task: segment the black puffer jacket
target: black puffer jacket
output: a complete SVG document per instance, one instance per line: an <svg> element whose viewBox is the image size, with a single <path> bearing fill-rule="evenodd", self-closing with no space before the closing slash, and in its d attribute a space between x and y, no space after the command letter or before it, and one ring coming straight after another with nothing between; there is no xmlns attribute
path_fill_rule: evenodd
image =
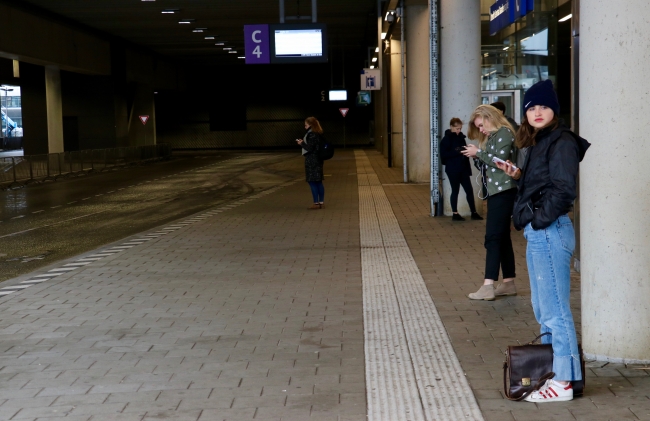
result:
<svg viewBox="0 0 650 421"><path fill-rule="evenodd" d="M533 229L538 230L547 228L562 215L570 211L577 194L577 180L579 163L583 158L590 143L576 135L567 128L561 126L554 130L546 129L539 132L536 138L536 144L528 149L523 173L518 182L519 188L513 211L513 221L516 229L521 230L530 222Z"/></svg>
<svg viewBox="0 0 650 421"><path fill-rule="evenodd" d="M442 162L445 166L445 170L448 174L459 175L464 175L471 176L472 173L469 158L465 157L460 151L467 145L465 141L466 137L462 132L458 134L453 133L450 129L447 129L443 138L441 141L440 146Z"/></svg>

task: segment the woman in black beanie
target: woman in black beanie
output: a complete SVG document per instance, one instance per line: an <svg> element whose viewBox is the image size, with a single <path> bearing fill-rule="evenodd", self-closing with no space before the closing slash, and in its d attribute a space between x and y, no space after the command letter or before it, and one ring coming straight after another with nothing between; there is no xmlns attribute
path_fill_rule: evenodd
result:
<svg viewBox="0 0 650 421"><path fill-rule="evenodd" d="M514 167L510 161L498 166L519 183L513 213L513 221L516 229L523 229L527 244L526 256L531 288L531 300L536 319L541 326L541 333L551 333L542 338L542 342L552 344L554 357L553 366L554 378L547 381L542 388L529 395L525 400L538 403L572 400L573 396L572 381L582 380L582 374L576 333L570 306L570 273L571 259L575 246L574 228L568 214L576 197L576 187L579 164L590 144L562 125L558 120L559 104L551 81L547 80L533 85L524 95L524 107L526 116L516 136L515 145L519 148L528 148L526 160L521 169Z"/></svg>

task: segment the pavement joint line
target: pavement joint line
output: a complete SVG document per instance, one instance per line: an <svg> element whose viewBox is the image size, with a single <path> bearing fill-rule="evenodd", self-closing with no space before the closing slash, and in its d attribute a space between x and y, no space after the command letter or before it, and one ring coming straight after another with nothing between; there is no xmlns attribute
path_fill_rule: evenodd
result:
<svg viewBox="0 0 650 421"><path fill-rule="evenodd" d="M19 283L24 284L33 284L45 282L53 278L46 278L44 279L40 279L34 280L36 279L30 280L22 281Z"/></svg>
<svg viewBox="0 0 650 421"><path fill-rule="evenodd" d="M57 276L58 276L58 274L50 273L46 274L36 275L31 278L51 278Z"/></svg>
<svg viewBox="0 0 650 421"><path fill-rule="evenodd" d="M440 317L413 257L384 190L365 152L356 150L355 155L358 171L362 170L366 173L358 176L360 238L361 243L364 326L368 421L382 421L403 420L418 421L470 419L476 421L484 419Z"/></svg>
<svg viewBox="0 0 650 421"><path fill-rule="evenodd" d="M1 288L0 290L21 290L27 288L32 285L13 285L15 286L10 286Z"/></svg>

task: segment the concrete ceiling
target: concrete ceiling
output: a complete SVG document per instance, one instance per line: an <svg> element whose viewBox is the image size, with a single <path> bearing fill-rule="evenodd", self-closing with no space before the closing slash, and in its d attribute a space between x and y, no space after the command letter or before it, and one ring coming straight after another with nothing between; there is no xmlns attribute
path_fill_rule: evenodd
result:
<svg viewBox="0 0 650 421"><path fill-rule="evenodd" d="M153 1L135 0L25 0L24 3L32 5L99 31L127 40L161 54L190 63L221 64L244 62L237 59L235 54L229 54L214 43L221 41L236 49L243 50L243 28L244 24L279 23L279 0L157 0ZM319 0L317 10L319 23L328 24L330 48L362 48L373 43L376 32L376 0ZM285 15L290 16L311 16L311 0L285 0ZM162 14L163 9L180 9L175 14ZM196 19L192 24L178 24L182 19ZM286 23L306 23L312 20L287 20ZM194 28L208 28L204 33L193 33ZM215 36L215 40L203 39L209 35Z"/></svg>

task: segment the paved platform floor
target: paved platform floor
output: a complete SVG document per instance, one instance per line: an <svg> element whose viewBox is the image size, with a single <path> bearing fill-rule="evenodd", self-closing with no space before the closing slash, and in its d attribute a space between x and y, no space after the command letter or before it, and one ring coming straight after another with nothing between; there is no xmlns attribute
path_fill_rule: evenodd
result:
<svg viewBox="0 0 650 421"><path fill-rule="evenodd" d="M358 170L354 152L341 150L326 166L326 209L307 212L311 194L302 179L303 163L299 155L278 166L296 173L295 180L124 240L0 285L14 292L0 298L0 420L71 420L76 421L139 420L313 420L360 421L368 419L364 323L363 269L361 257ZM502 397L503 350L510 344L530 341L537 333L526 278L523 237L514 232L520 295L490 302L472 302L464 296L477 289L482 279L484 222L451 223L450 218L429 218L428 185L400 185L400 170L387 168L378 152L362 151L370 159L404 237L453 346L485 420L650 420L650 376L644 367L589 362L586 396L568 403L542 405L509 402ZM579 278L576 274L572 292L574 312L579 323ZM395 421L420 419L406 413Z"/></svg>

